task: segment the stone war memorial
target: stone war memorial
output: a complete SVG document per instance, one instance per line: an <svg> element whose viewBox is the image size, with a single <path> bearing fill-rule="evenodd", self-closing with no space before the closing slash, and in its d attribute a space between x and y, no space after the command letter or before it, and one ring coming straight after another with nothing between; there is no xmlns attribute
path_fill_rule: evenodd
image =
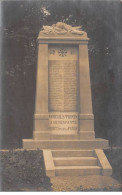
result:
<svg viewBox="0 0 122 195"><path fill-rule="evenodd" d="M106 175L108 176L112 175L112 169L103 151L103 150L109 146L108 140L97 138L95 138L94 123L94 116L92 108L91 86L90 79L88 48L88 43L89 39L86 32L82 31L80 27L73 27L61 22L59 22L50 26L43 26L43 28L40 32L38 38L38 56L37 69L36 92L35 106L33 139L23 139L23 149L42 149L43 151L44 160L46 171L46 175L50 177L59 176L68 176L91 175Z"/></svg>

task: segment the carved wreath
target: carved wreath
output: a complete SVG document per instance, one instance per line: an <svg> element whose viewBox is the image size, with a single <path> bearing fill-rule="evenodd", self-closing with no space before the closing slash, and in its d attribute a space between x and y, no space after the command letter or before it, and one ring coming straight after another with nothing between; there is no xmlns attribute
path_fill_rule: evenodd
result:
<svg viewBox="0 0 122 195"><path fill-rule="evenodd" d="M68 25L62 22L56 22L58 23L51 25L53 26L43 26L42 31L42 32L46 34L53 33L60 34L64 34L70 32L68 33L83 35L84 33L84 31L82 31L81 26L75 27L70 26L72 25Z"/></svg>

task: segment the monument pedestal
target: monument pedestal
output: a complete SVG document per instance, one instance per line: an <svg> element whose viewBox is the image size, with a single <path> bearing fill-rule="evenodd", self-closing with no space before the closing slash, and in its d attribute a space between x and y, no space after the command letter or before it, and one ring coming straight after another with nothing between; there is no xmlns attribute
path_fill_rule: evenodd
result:
<svg viewBox="0 0 122 195"><path fill-rule="evenodd" d="M95 139L94 126L94 117L92 107L89 64L88 55L88 40L86 32L81 31L78 27L72 27L63 23L58 23L50 27L44 27L44 30L39 32L38 43L38 59L37 72L36 95L36 99L34 119L34 126L33 139L23 139L23 148L28 149L44 149L44 157L47 174L49 176L71 174L82 174L80 175L89 174L100 174L102 169L107 171L102 171L106 174L111 174L111 168L102 150L98 151L94 149L102 149L108 147L108 141L103 139ZM105 162L102 162L100 156L104 156ZM66 159L66 153L70 158L74 154L73 158ZM88 158L89 149L90 151L91 158ZM78 156L82 157L79 160ZM69 167L66 165L72 165Z"/></svg>

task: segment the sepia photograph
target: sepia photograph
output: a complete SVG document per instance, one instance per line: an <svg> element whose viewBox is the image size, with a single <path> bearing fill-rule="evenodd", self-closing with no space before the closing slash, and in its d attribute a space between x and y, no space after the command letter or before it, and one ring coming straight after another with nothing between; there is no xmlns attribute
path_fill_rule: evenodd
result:
<svg viewBox="0 0 122 195"><path fill-rule="evenodd" d="M0 96L0 192L122 192L122 0L0 0L0 7Z"/></svg>

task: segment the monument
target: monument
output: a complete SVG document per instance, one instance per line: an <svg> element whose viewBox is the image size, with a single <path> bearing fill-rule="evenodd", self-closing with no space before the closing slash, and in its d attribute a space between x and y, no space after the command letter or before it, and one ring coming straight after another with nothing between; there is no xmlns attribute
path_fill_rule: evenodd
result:
<svg viewBox="0 0 122 195"><path fill-rule="evenodd" d="M82 31L80 27L73 27L61 22L59 22L51 26L43 26L43 28L40 32L38 38L38 56L37 73L36 94L33 139L23 139L23 147L26 149L35 149L39 148L43 150L44 159L45 163L46 173L49 177L61 175L84 175L95 174L112 175L112 169L103 151L104 148L108 147L108 141L103 139L96 139L94 129L94 117L92 107L91 89L90 80L88 49L88 43L89 39L86 32Z"/></svg>

